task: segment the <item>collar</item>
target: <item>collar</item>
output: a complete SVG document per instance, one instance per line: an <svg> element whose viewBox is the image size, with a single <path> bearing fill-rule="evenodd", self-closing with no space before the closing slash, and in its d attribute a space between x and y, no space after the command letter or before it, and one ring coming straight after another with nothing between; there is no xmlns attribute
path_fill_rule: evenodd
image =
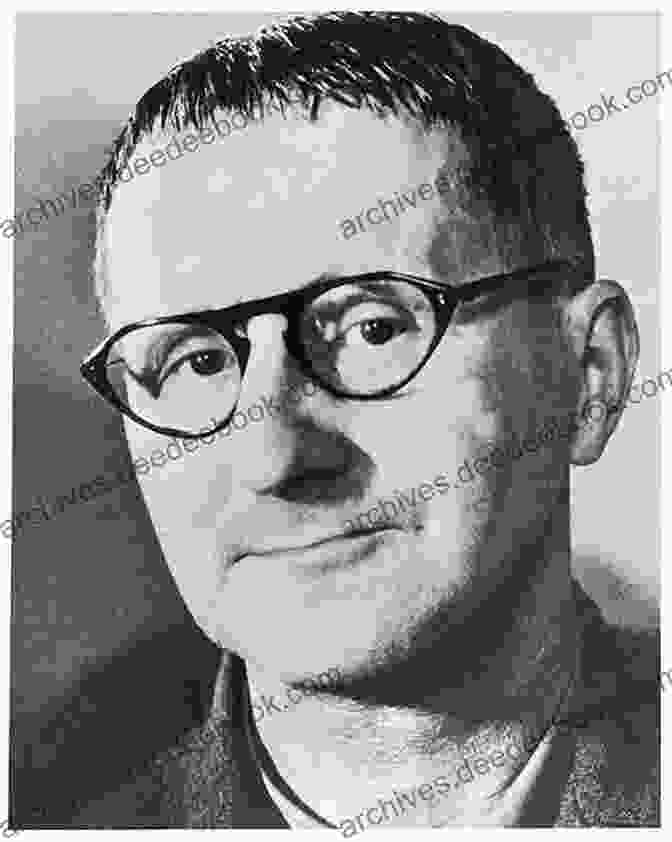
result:
<svg viewBox="0 0 672 842"><path fill-rule="evenodd" d="M659 654L656 646L648 645L656 638L608 626L596 605L578 584L574 583L582 653L580 677L567 709L568 719L574 716L587 720L588 727L560 734L571 771L551 775L553 782L545 783L527 806L524 826L548 826L549 815L559 813L554 826L656 826L659 800L658 768L659 760L659 739L657 735L659 695ZM236 819L235 827L286 827L288 822L269 796L260 768L252 756L245 730L245 718L250 716L244 661L224 650L216 682L210 721L224 722L232 735L231 760L240 782L240 801L246 804L256 803L248 819ZM635 752L633 738L647 746ZM552 766L545 762L544 770Z"/></svg>

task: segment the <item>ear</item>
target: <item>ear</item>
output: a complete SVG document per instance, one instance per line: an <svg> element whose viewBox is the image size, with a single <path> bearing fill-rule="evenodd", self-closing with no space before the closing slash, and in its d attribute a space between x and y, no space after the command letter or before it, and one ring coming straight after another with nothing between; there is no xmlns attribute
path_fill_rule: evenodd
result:
<svg viewBox="0 0 672 842"><path fill-rule="evenodd" d="M570 442L570 461L577 465L591 464L599 458L620 419L634 375L639 355L639 336L632 306L625 290L616 282L604 280L594 283L578 293L567 303L566 312L569 338L579 366L580 388L576 407L577 427Z"/></svg>

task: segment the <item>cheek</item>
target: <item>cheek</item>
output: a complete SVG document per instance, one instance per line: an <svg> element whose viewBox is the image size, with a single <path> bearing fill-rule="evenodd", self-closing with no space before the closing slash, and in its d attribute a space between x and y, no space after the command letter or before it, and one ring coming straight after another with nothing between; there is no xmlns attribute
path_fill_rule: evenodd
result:
<svg viewBox="0 0 672 842"><path fill-rule="evenodd" d="M148 431L132 430L130 423L127 428L127 437L132 457L136 464L138 481L149 513L171 569L186 556L192 561L195 554L199 556L210 550L208 542L214 542L214 526L230 496L230 473L223 459L226 442L215 439L212 444L205 444L203 440L190 441L157 436ZM138 462L144 458L145 464Z"/></svg>
<svg viewBox="0 0 672 842"><path fill-rule="evenodd" d="M502 438L499 450L506 453L506 462L501 458L502 467L493 470L478 483L473 484L469 505L481 539L480 543L484 551L480 556L484 571L497 566L501 560L517 553L517 549L539 537L548 527L548 517L563 493L567 477L553 445L544 445L535 452L527 452L510 439Z"/></svg>
<svg viewBox="0 0 672 842"><path fill-rule="evenodd" d="M451 337L446 337L446 341L412 383L395 399L363 406L347 433L363 451L369 455L377 470L376 484L371 489L371 497L417 488L424 483L432 483L437 474L443 473L452 478L466 457L470 455L476 436L491 435L493 421L487 410L479 378L464 373L467 366L464 356L465 349L459 341L451 342Z"/></svg>

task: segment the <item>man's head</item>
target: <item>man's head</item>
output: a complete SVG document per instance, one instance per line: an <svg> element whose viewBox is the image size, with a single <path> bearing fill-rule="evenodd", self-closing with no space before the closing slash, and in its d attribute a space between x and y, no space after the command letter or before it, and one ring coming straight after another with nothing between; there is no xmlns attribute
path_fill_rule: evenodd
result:
<svg viewBox="0 0 672 842"><path fill-rule="evenodd" d="M617 406L633 372L638 342L627 299L615 283L593 284L593 255L578 151L554 105L502 51L466 30L425 15L344 12L292 20L250 38L226 40L177 68L141 99L108 167L99 216L98 291L112 331L139 320L220 308L297 289L316 279L388 270L459 287L482 277L561 258L571 265L550 287L534 275L526 296L506 290L457 308L438 348L415 379L387 398L369 401L342 398L322 388L302 390L304 395L253 425L139 480L168 564L193 616L210 637L258 666L295 681L333 666L344 676L386 674L393 663L407 668L447 657L456 687L511 632L517 599L566 534L568 465L596 460L616 424L618 410L521 458L461 482L460 467L557 419L560 424L592 401ZM251 345L239 402L242 409L305 379L283 338L284 317L267 313L239 327ZM235 112L245 116L247 127L126 183L114 175L126 164ZM345 238L341 223L396 195L416 196L398 216ZM427 483L434 488L361 535L349 534L358 515ZM126 432L134 458L166 444L163 436L126 419ZM445 189L420 202L416 190L439 179ZM208 377L185 364L189 377ZM375 318L362 304L361 321Z"/></svg>

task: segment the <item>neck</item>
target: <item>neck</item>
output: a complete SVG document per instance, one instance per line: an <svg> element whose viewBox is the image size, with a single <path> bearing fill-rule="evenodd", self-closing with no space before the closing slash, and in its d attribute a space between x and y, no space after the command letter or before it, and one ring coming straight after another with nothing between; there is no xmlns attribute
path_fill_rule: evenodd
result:
<svg viewBox="0 0 672 842"><path fill-rule="evenodd" d="M498 641L494 659L483 658L470 676L451 676L451 641L442 641L432 650L434 686L423 684L412 702L362 700L362 693L344 693L347 682L334 691L301 696L289 684L248 666L249 696L256 707L257 731L281 775L302 801L349 836L350 826L363 830L383 814L386 827L515 824L530 785L546 760L553 730L548 727L568 699L576 671L578 645L568 546L551 546L545 541L546 556L535 567L517 604L510 606L513 616L509 632ZM481 605L481 624L489 626ZM385 802L396 803L395 815Z"/></svg>

